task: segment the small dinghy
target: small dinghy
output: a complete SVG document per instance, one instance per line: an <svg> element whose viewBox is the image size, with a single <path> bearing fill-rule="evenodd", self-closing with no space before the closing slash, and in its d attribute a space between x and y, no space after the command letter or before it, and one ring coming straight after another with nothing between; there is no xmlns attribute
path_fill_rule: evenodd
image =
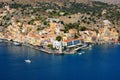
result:
<svg viewBox="0 0 120 80"><path fill-rule="evenodd" d="M15 47L16 46L20 46L22 44L18 42L14 42Z"/></svg>
<svg viewBox="0 0 120 80"><path fill-rule="evenodd" d="M84 51L83 51L77 54L81 55L85 53Z"/></svg>
<svg viewBox="0 0 120 80"><path fill-rule="evenodd" d="M28 51L27 54L27 59L23 61L25 61L27 63L31 63L31 60L29 58L29 48L26 50Z"/></svg>
<svg viewBox="0 0 120 80"><path fill-rule="evenodd" d="M28 59L24 61L27 63L31 63L31 60Z"/></svg>
<svg viewBox="0 0 120 80"><path fill-rule="evenodd" d="M81 51L80 53L77 54L82 55Z"/></svg>
<svg viewBox="0 0 120 80"><path fill-rule="evenodd" d="M1 40L0 38L0 43L3 42L2 38Z"/></svg>

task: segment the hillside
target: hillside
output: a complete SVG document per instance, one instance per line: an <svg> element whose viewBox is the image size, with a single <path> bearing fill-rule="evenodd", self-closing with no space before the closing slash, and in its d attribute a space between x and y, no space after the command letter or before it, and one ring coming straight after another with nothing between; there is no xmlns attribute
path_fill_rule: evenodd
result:
<svg viewBox="0 0 120 80"><path fill-rule="evenodd" d="M44 0L25 0L4 0L4 1L5 2L12 3L14 4L9 4L10 8L14 8L20 11L19 13L18 16L19 14L23 15L24 13L24 17L28 16L29 17L32 13L35 17L37 14L37 19L42 20L42 22L45 22L46 18L54 18L61 19L59 20L66 24L73 23L78 23L80 24L89 27L90 29L92 25L95 28L99 28L97 27L103 26L101 24L103 20L107 19L112 23L111 25L115 27L116 27L119 31L118 26L120 26L120 10L120 6L111 5L106 3L96 1L92 2L92 6L87 4L89 3L91 2L90 0L86 0L83 2L82 2L83 0ZM2 4L1 2L0 7L3 8L3 3ZM35 2L35 5L28 5L29 3L34 4ZM2 23L2 25L6 26L6 24ZM27 3L25 4L18 4L20 3ZM82 4L85 3L87 3L86 4ZM3 0L0 0L1 1L3 1ZM20 13L21 12L22 10L22 13ZM50 2L51 1L53 2ZM61 3L62 2L64 3ZM9 15L8 16L9 18Z"/></svg>
<svg viewBox="0 0 120 80"><path fill-rule="evenodd" d="M34 4L36 2L52 2L57 3L66 2L70 2L83 3L89 3L90 0L0 0L0 2L5 2L12 3L16 2L17 3L23 3L27 4L25 3Z"/></svg>
<svg viewBox="0 0 120 80"><path fill-rule="evenodd" d="M120 0L96 0L94 1L99 1L111 4L116 4L120 3Z"/></svg>
<svg viewBox="0 0 120 80"><path fill-rule="evenodd" d="M13 3L14 2L19 3L23 3L27 4L25 3L34 4L36 2L53 2L57 3L66 2L70 2L83 3L90 3L90 1L99 1L111 4L116 4L120 3L120 0L0 0L0 2L4 2Z"/></svg>

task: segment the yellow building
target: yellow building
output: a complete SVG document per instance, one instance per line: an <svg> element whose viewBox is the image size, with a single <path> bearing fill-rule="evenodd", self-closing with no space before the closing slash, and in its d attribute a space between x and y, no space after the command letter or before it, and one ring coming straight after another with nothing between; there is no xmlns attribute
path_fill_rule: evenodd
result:
<svg viewBox="0 0 120 80"><path fill-rule="evenodd" d="M53 22L51 22L50 25L51 34L55 34L55 30L57 23Z"/></svg>

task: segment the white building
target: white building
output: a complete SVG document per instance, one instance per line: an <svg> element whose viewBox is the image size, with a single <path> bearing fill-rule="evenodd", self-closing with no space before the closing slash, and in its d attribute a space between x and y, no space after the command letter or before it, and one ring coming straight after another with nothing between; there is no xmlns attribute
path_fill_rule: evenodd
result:
<svg viewBox="0 0 120 80"><path fill-rule="evenodd" d="M6 5L5 7L9 12L10 8L9 5Z"/></svg>
<svg viewBox="0 0 120 80"><path fill-rule="evenodd" d="M51 40L53 45L53 48L60 49L61 44L62 43L56 40Z"/></svg>
<svg viewBox="0 0 120 80"><path fill-rule="evenodd" d="M45 21L55 22L59 22L61 20L54 18L49 18Z"/></svg>
<svg viewBox="0 0 120 80"><path fill-rule="evenodd" d="M104 25L109 26L111 24L109 20L105 20L103 21Z"/></svg>

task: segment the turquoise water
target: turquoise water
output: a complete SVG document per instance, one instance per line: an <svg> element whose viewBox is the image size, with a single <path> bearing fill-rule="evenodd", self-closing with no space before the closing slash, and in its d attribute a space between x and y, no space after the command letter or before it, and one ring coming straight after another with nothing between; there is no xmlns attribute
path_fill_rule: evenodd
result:
<svg viewBox="0 0 120 80"><path fill-rule="evenodd" d="M85 54L79 55L78 54L72 55L64 55L60 56L56 55L49 55L39 51L23 46L15 46L11 44L7 43L0 43L0 80L120 80L120 54L119 49L120 51L120 46L114 45L103 45L105 46L99 45L93 46L92 50L85 50ZM25 59L27 59L27 53L29 49L29 59L33 62L29 64L24 62Z"/></svg>

